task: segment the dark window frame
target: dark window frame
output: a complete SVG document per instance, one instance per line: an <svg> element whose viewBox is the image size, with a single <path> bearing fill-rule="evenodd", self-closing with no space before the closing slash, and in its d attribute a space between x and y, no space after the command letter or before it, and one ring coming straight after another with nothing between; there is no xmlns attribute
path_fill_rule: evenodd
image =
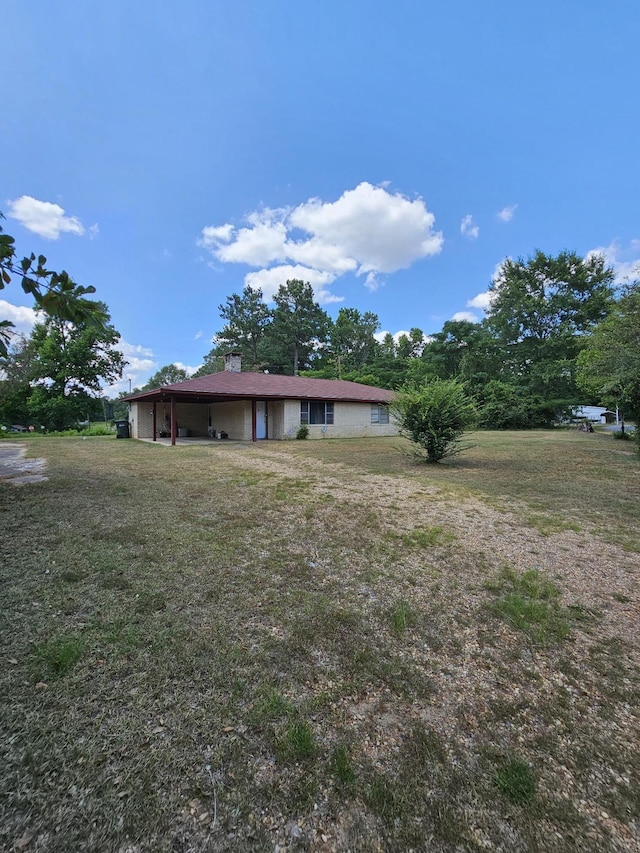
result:
<svg viewBox="0 0 640 853"><path fill-rule="evenodd" d="M334 425L334 413L335 409L333 401L317 400L301 400L300 407L300 423L308 425Z"/></svg>
<svg viewBox="0 0 640 853"><path fill-rule="evenodd" d="M379 404L371 403L371 424L380 425L385 425L389 424L389 407L384 404Z"/></svg>

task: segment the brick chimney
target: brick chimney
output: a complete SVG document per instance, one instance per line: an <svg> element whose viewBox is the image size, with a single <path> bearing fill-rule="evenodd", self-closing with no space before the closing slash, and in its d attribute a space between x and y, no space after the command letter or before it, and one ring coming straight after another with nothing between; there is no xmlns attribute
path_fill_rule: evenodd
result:
<svg viewBox="0 0 640 853"><path fill-rule="evenodd" d="M225 354L225 365L224 370L230 372L241 372L241 353L237 352L229 352Z"/></svg>

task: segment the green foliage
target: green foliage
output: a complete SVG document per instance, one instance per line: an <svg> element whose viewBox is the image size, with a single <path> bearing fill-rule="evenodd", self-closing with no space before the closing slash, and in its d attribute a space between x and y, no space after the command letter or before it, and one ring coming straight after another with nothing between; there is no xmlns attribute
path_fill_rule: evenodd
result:
<svg viewBox="0 0 640 853"><path fill-rule="evenodd" d="M266 329L264 341L264 353L270 369L274 372L297 375L299 371L311 366L317 351L318 343L326 341L330 320L328 316L313 299L313 289L309 283L298 280L288 280L285 285L281 285L274 297L275 305L271 322Z"/></svg>
<svg viewBox="0 0 640 853"><path fill-rule="evenodd" d="M165 386L179 383L188 379L187 371L183 368L181 368L174 364L169 364L162 367L154 374L150 378L144 386L139 390L144 391L153 390Z"/></svg>
<svg viewBox="0 0 640 853"><path fill-rule="evenodd" d="M515 385L494 379L489 382L482 390L482 400L478 404L478 428L483 429L522 429L531 428L538 420L537 413L542 402L539 397L531 397L523 394L522 389L518 389Z"/></svg>
<svg viewBox="0 0 640 853"><path fill-rule="evenodd" d="M296 440L306 440L309 435L309 427L305 424L301 424L296 433Z"/></svg>
<svg viewBox="0 0 640 853"><path fill-rule="evenodd" d="M78 422L99 417L102 412L102 403L98 396L102 382L112 382L120 378L125 363L123 355L115 349L121 335L108 323L109 315L105 305L99 303L104 322L100 327L92 323L72 323L48 316L35 325L28 343L28 368L24 377L29 383L28 397L26 406L30 422L45 426L47 430L61 430L76 426Z"/></svg>
<svg viewBox="0 0 640 853"><path fill-rule="evenodd" d="M95 293L95 287L76 284L65 271L58 273L46 268L47 258L41 254L37 257L32 253L18 261L15 249L15 239L0 228L0 292L15 277L20 279L22 288L25 293L32 296L37 307L49 315L65 321L99 328L107 322L103 304L86 299L86 295ZM6 357L13 324L4 319L0 324L0 357ZM4 217L0 211L0 219Z"/></svg>
<svg viewBox="0 0 640 853"><path fill-rule="evenodd" d="M405 386L397 395L391 407L399 423L402 433L425 452L425 462L436 463L461 451L460 438L466 428L472 424L475 416L474 407L462 384L455 380L444 380L436 379L423 386Z"/></svg>
<svg viewBox="0 0 640 853"><path fill-rule="evenodd" d="M81 435L90 437L103 436L111 436L115 435L115 429L113 425L106 423L94 423L84 428L80 432Z"/></svg>
<svg viewBox="0 0 640 853"><path fill-rule="evenodd" d="M374 335L378 330L380 325L378 316L370 311L362 313L356 309L348 308L341 308L335 322L331 326L329 336L331 356L336 377L341 379L346 372L359 370L373 359L377 345Z"/></svg>
<svg viewBox="0 0 640 853"><path fill-rule="evenodd" d="M615 303L609 316L603 320L586 340L584 349L578 360L578 378L584 390L606 400L613 406L619 404L640 424L640 282L635 282L625 288L619 300Z"/></svg>
<svg viewBox="0 0 640 853"><path fill-rule="evenodd" d="M229 350L236 350L243 354L244 365L256 369L263 361L262 345L266 330L273 317L273 313L264 302L262 290L246 286L241 295L233 294L226 299L226 303L219 306L220 317L225 321L224 327L215 335L215 354L219 356Z"/></svg>
<svg viewBox="0 0 640 853"><path fill-rule="evenodd" d="M538 396L543 402L566 407L579 400L576 380L576 359L585 342L585 335L607 316L613 297L613 270L605 268L603 256L595 255L586 260L573 252L563 251L556 258L537 251L530 259L504 260L500 274L490 288L493 298L486 325L498 342L502 359L501 376L494 376L511 382L528 396ZM538 414L543 423L554 418L541 409Z"/></svg>
<svg viewBox="0 0 640 853"><path fill-rule="evenodd" d="M531 802L535 796L537 788L536 777L528 764L521 759L512 759L495 770L494 779L497 786L509 801L515 804L521 805Z"/></svg>

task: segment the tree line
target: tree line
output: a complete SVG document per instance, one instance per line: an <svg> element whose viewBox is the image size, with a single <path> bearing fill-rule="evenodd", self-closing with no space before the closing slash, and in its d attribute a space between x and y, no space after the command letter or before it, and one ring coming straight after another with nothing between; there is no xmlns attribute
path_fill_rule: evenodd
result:
<svg viewBox="0 0 640 853"><path fill-rule="evenodd" d="M234 349L243 354L243 369L348 380L398 390L417 390L439 381L454 381L463 388L474 410L477 425L487 428L522 428L548 426L581 403L623 407L628 419L640 419L640 283L633 282L621 290L615 287L613 273L599 254L585 259L568 250L551 257L537 250L529 259L506 260L489 290L490 304L484 321L447 320L440 331L427 333L416 326L396 339L390 333L379 339L380 322L376 313L343 307L334 320L316 303L310 283L291 279L278 288L271 307L265 303L261 290L247 287L229 297L218 307L222 325L195 376L222 370L224 353ZM117 348L119 337L104 303L87 299L95 288L78 286L67 274L48 271L45 258L32 255L17 261L13 238L0 231L0 289L18 277L25 292L32 294L41 314L29 337L10 336L10 323L0 320L0 423L35 423L48 429L63 429L84 420L118 413L116 401L100 397L100 388L119 379L127 362ZM187 379L186 371L168 364L150 378L145 390Z"/></svg>
<svg viewBox="0 0 640 853"><path fill-rule="evenodd" d="M483 321L449 320L439 332L427 333L416 326L396 339L388 333L379 341L380 320L374 312L341 307L334 321L314 300L311 285L295 279L279 286L272 309L265 304L261 290L249 288L228 297L218 308L223 325L196 376L222 369L222 356L230 349L243 353L243 369L349 380L397 390L408 386L419 387L436 380L455 380L463 384L477 412L477 425L487 428L524 428L549 426L581 404L601 404L625 408L630 419L640 416L640 355L637 281L620 291L615 287L614 274L599 254L584 259L566 250L553 257L537 251L529 259L506 260L489 290L490 305Z"/></svg>

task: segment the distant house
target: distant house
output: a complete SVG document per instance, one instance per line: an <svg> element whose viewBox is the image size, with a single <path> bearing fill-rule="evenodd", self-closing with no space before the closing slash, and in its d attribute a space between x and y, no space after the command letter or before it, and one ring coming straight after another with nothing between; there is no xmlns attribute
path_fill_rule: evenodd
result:
<svg viewBox="0 0 640 853"><path fill-rule="evenodd" d="M596 423L611 423L615 422L615 413L608 411L605 407L595 406L579 406L574 409L574 418L578 420L587 420Z"/></svg>
<svg viewBox="0 0 640 853"><path fill-rule="evenodd" d="M308 426L309 438L378 436L397 435L398 428L389 412L388 406L394 395L391 391L348 381L320 379L241 371L241 362L239 353L228 353L225 359L225 370L179 383L132 395L126 398L130 405L130 433L133 438L143 439L170 438L173 445L178 437L230 438L234 440L293 439L302 424Z"/></svg>

